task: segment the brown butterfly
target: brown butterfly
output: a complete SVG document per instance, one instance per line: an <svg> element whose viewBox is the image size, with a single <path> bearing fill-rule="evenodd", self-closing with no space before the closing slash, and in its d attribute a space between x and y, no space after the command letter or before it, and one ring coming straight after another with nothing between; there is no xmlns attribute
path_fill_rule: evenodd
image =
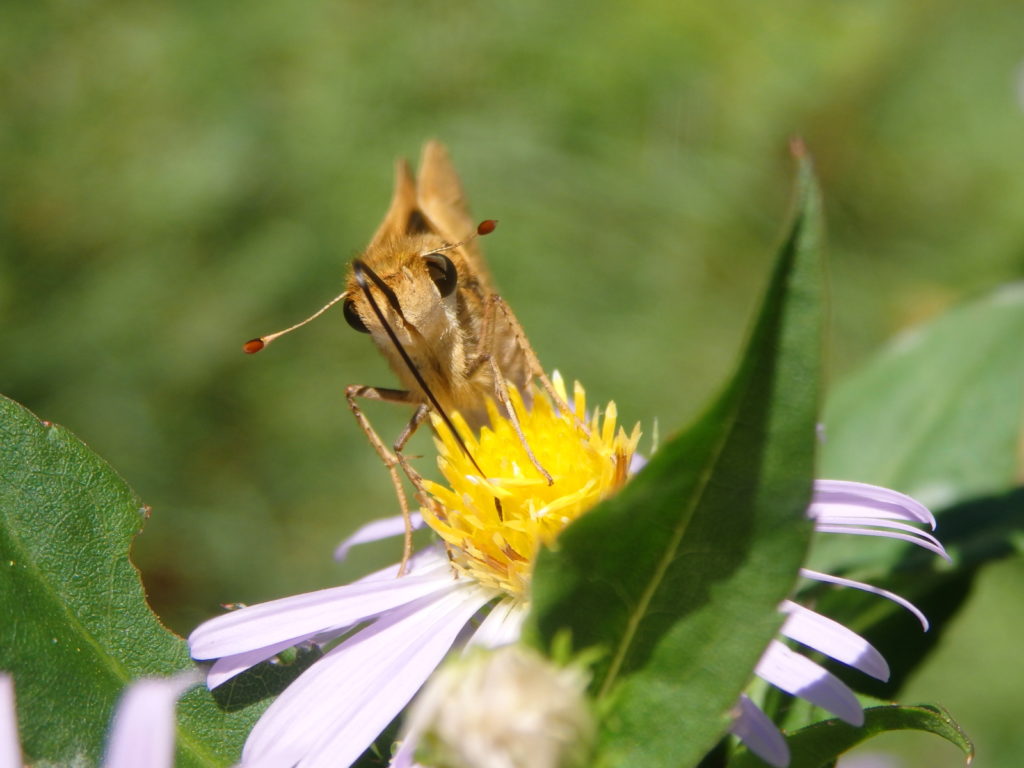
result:
<svg viewBox="0 0 1024 768"><path fill-rule="evenodd" d="M564 412L572 413L550 384L512 311L493 288L476 235L492 232L495 222L489 220L474 228L460 181L442 144L431 140L424 145L417 179L404 159L396 164L395 187L388 211L365 251L350 264L345 291L308 319L288 329L247 342L245 350L252 353L342 301L345 319L354 329L369 334L399 378L405 389L353 385L346 388L346 399L354 415L391 474L407 526L403 567L412 551L409 511L398 470L400 465L422 496L419 476L402 455L402 449L419 425L433 412L441 418L459 440L449 415L457 411L474 430L487 422L486 400L495 400L512 421L533 464L550 483L552 479L535 458L520 429L510 402L507 383L514 385L529 403L531 381L536 378ZM359 405L360 398L407 404L417 409L390 449L380 438Z"/></svg>

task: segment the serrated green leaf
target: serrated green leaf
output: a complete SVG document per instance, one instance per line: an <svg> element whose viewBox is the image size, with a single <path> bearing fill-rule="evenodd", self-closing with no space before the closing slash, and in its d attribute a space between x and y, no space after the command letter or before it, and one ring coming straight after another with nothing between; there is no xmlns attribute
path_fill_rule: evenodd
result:
<svg viewBox="0 0 1024 768"><path fill-rule="evenodd" d="M789 768L825 768L833 764L837 757L857 745L883 732L902 730L918 730L938 735L960 748L965 756L965 764L970 764L974 754L973 744L957 723L943 709L926 705L912 706L891 706L873 707L865 710L865 724L858 728L835 719L819 722L791 734L786 738L792 754ZM738 752L729 764L729 768L764 768L764 762L745 750Z"/></svg>
<svg viewBox="0 0 1024 768"><path fill-rule="evenodd" d="M1000 494L1024 482L1024 353L1024 283L1016 283L956 309L928 324L899 337L861 370L841 384L828 401L825 420L827 433L822 460L824 476L859 480L898 489L937 509L978 497Z"/></svg>
<svg viewBox="0 0 1024 768"><path fill-rule="evenodd" d="M708 414L661 450L621 493L572 524L559 539L559 553L542 552L533 577L533 606L526 635L545 648L562 628L570 628L576 648L602 647L609 653L596 672L596 687L607 705L597 760L602 766L693 766L718 741L729 722L728 713L781 622L776 606L792 591L812 528L804 515L812 487L821 325L820 204L809 161L800 156L797 208L750 342L736 375Z"/></svg>
<svg viewBox="0 0 1024 768"><path fill-rule="evenodd" d="M163 627L148 607L139 574L128 558L132 539L141 529L149 510L113 470L67 430L43 421L16 403L0 395L0 607L6 619L0 623L0 668L14 675L21 739L25 760L89 766L98 763L112 709L125 683L145 675L167 675L192 666L185 642ZM179 728L179 764L191 766L219 766L232 761L253 717L252 713L221 714L206 690L193 690L181 702L184 725Z"/></svg>

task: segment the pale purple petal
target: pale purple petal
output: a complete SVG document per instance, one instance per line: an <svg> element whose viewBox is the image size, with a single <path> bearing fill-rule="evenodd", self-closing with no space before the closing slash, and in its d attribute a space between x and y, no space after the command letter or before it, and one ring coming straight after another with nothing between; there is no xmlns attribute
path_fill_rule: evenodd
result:
<svg viewBox="0 0 1024 768"><path fill-rule="evenodd" d="M208 688L212 690L252 667L296 645L295 640L289 639L281 642L242 653L223 657L215 661L208 671L206 682Z"/></svg>
<svg viewBox="0 0 1024 768"><path fill-rule="evenodd" d="M802 568L799 573L806 578L822 582L851 587L887 598L909 611L918 619L922 626L924 631L928 631L930 625L924 614L912 603L899 595L888 590L861 582L816 571L810 569Z"/></svg>
<svg viewBox="0 0 1024 768"><path fill-rule="evenodd" d="M316 644L323 644L338 637L338 630L333 628L298 640L293 638L238 654L223 657L215 661L207 675L207 687L213 689L250 668L301 642L307 641ZM451 572L447 559L440 548L432 548L417 553L409 560L409 573L419 575L436 571L440 565L446 574ZM380 582L395 583L398 565L396 564L368 575L353 583Z"/></svg>
<svg viewBox="0 0 1024 768"><path fill-rule="evenodd" d="M420 575L429 571L443 567L450 569L450 562L442 545L436 544L413 553L406 565L405 576ZM395 563L358 579L355 583L392 580L398 577L401 564Z"/></svg>
<svg viewBox="0 0 1024 768"><path fill-rule="evenodd" d="M835 768L906 768L906 763L900 758L890 754L878 752L859 752L855 754L846 754L841 757Z"/></svg>
<svg viewBox="0 0 1024 768"><path fill-rule="evenodd" d="M334 552L334 560L343 561L353 547L362 544L402 535L406 532L405 521L402 516L393 516L372 521L363 525L352 534L341 542ZM413 530L421 528L424 523L420 512L410 513L410 523Z"/></svg>
<svg viewBox="0 0 1024 768"><path fill-rule="evenodd" d="M189 638L193 658L208 659L245 653L269 646L277 646L287 641L290 646L332 629L340 630L430 594L451 589L457 584L447 565L425 570L421 573L400 578L363 580L347 585L287 597L246 607L215 618L200 625Z"/></svg>
<svg viewBox="0 0 1024 768"><path fill-rule="evenodd" d="M884 537L904 540L931 551L949 561L952 560L935 536L905 523L870 517L859 517L844 514L838 515L830 513L819 514L815 519L815 530L824 533L841 533Z"/></svg>
<svg viewBox="0 0 1024 768"><path fill-rule="evenodd" d="M263 760L249 759L235 765L234 768L279 768L280 763L275 760Z"/></svg>
<svg viewBox="0 0 1024 768"><path fill-rule="evenodd" d="M776 726L768 716L753 702L745 694L741 694L732 724L729 730L743 742L749 750L768 763L776 768L784 768L789 764L790 756L788 745Z"/></svg>
<svg viewBox="0 0 1024 768"><path fill-rule="evenodd" d="M628 475L636 475L648 462L647 458L638 453L633 453L630 460L630 464L628 470Z"/></svg>
<svg viewBox="0 0 1024 768"><path fill-rule="evenodd" d="M415 761L415 753L419 739L407 733L394 754L388 768L417 768Z"/></svg>
<svg viewBox="0 0 1024 768"><path fill-rule="evenodd" d="M408 702L451 647L463 626L494 595L470 581L454 582L459 588L395 608L372 624L327 653L286 689L257 722L244 747L243 758L259 761L261 765L305 768L346 766L356 759Z"/></svg>
<svg viewBox="0 0 1024 768"><path fill-rule="evenodd" d="M922 532L916 535L855 526L845 524L839 525L824 525L819 523L814 526L816 531L824 533L837 533L872 536L903 540L929 550L950 562L952 560L935 538Z"/></svg>
<svg viewBox="0 0 1024 768"><path fill-rule="evenodd" d="M836 677L809 659L796 653L778 641L773 640L757 665L755 673L767 682L786 692L804 699L827 710L852 725L861 726L864 720L863 710L852 691Z"/></svg>
<svg viewBox="0 0 1024 768"><path fill-rule="evenodd" d="M511 599L504 599L497 604L481 623L468 643L466 648L481 646L489 649L513 643L519 639L523 622L527 612L525 607L521 602Z"/></svg>
<svg viewBox="0 0 1024 768"><path fill-rule="evenodd" d="M783 635L861 671L884 682L889 676L889 668L883 656L866 640L843 625L794 602L786 600L780 608L788 617L781 630Z"/></svg>
<svg viewBox="0 0 1024 768"><path fill-rule="evenodd" d="M816 480L814 484L814 492L808 515L814 518L823 513L836 514L849 513L862 516L870 510L870 516L910 520L928 524L933 530L935 526L935 518L924 505L909 496L883 487L850 481L830 480Z"/></svg>
<svg viewBox="0 0 1024 768"><path fill-rule="evenodd" d="M8 674L0 672L0 768L20 768L22 764L17 723L13 678Z"/></svg>
<svg viewBox="0 0 1024 768"><path fill-rule="evenodd" d="M167 678L142 678L129 685L125 690L115 712L104 760L104 768L159 768L172 766L174 757L174 740L176 727L175 708L177 699L186 689L202 680L196 669Z"/></svg>

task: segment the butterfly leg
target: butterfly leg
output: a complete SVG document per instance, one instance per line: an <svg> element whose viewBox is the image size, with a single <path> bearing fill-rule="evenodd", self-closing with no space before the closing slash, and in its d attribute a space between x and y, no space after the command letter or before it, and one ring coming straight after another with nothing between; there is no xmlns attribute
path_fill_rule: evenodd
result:
<svg viewBox="0 0 1024 768"><path fill-rule="evenodd" d="M495 396L507 415L512 426L531 463L545 479L549 486L553 484L553 478L537 459L522 430L520 421L511 401L506 380L492 352L494 341L494 305L492 301L485 306L479 348L485 351L478 355L470 366L466 377L471 380L486 364L491 372ZM524 399L529 397L529 392L520 392Z"/></svg>
<svg viewBox="0 0 1024 768"><path fill-rule="evenodd" d="M419 494L423 494L421 478L405 460L402 450L421 423L426 419L429 409L425 404L421 403L409 391L356 385L346 387L345 396L349 407L367 438L386 467L393 483L405 525L402 560L398 573L399 577L405 574L412 554L412 520L405 491L398 470L399 465L403 468ZM417 406L415 413L389 450L375 430L357 402L359 398L378 401L413 405Z"/></svg>
<svg viewBox="0 0 1024 768"><path fill-rule="evenodd" d="M416 490L417 500L425 507L430 507L435 516L443 520L447 520L447 513L443 506L427 492L422 476L412 465L403 451L404 446L415 431L429 416L430 410L428 405L420 404L412 418L396 441L394 447L394 455L408 478ZM411 556L411 530L410 518L406 516L407 530L407 550ZM450 562L453 560L453 553L447 541L442 541ZM459 571L452 565L452 571L455 578L459 578ZM404 574L405 558L403 558L403 569L399 575Z"/></svg>
<svg viewBox="0 0 1024 768"><path fill-rule="evenodd" d="M576 422L578 428L589 434L589 429L581 420L561 395L556 391L544 370L521 325L509 306L498 294L491 294L488 309L485 315L485 319L490 314L490 321L493 325L495 314L499 314L506 324L518 348L522 352L527 370L531 378L535 378L540 381L542 387L555 403L564 416L571 418Z"/></svg>

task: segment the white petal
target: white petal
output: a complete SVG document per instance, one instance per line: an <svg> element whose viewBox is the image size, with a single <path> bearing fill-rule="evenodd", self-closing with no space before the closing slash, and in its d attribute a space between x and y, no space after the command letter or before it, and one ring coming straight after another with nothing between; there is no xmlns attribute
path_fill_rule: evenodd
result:
<svg viewBox="0 0 1024 768"><path fill-rule="evenodd" d="M919 620L924 631L928 631L930 625L924 614L914 604L897 594L885 589L861 582L816 571L810 569L802 568L799 573L806 578L818 581L851 587L887 598L909 611Z"/></svg>
<svg viewBox="0 0 1024 768"><path fill-rule="evenodd" d="M208 659L240 654L288 641L289 646L332 629L340 630L427 595L451 589L458 583L445 566L400 578L363 580L347 585L287 597L243 608L205 622L192 633L189 642L193 658Z"/></svg>
<svg viewBox="0 0 1024 768"><path fill-rule="evenodd" d="M743 742L749 750L768 763L776 768L784 768L789 764L790 752L786 741L772 720L752 701L743 693L738 702L733 722L729 730Z"/></svg>
<svg viewBox="0 0 1024 768"><path fill-rule="evenodd" d="M8 674L0 672L0 768L20 768L22 764L18 733L13 678Z"/></svg>
<svg viewBox="0 0 1024 768"><path fill-rule="evenodd" d="M924 505L907 495L882 487L858 482L834 480L816 480L814 484L814 493L808 513L812 518L824 511L840 512L851 507L858 507L857 514L864 515L869 509L872 516L878 516L911 520L925 523L935 529L935 518Z"/></svg>
<svg viewBox="0 0 1024 768"><path fill-rule="evenodd" d="M365 524L341 542L334 552L334 559L340 562L346 558L351 548L358 545L405 534L405 522L403 516L395 516L375 520ZM420 512L410 513L410 521L412 529L416 530L422 527L424 523Z"/></svg>
<svg viewBox="0 0 1024 768"><path fill-rule="evenodd" d="M884 682L889 676L889 668L883 656L866 640L843 625L794 602L786 600L780 609L789 616L781 630L781 634Z"/></svg>
<svg viewBox="0 0 1024 768"><path fill-rule="evenodd" d="M343 768L356 759L408 702L451 647L463 626L493 595L472 582L462 580L459 589L421 599L393 610L332 650L294 681L263 715L250 734L242 754L246 761L252 759L266 765Z"/></svg>
<svg viewBox="0 0 1024 768"><path fill-rule="evenodd" d="M512 643L519 639L523 622L527 612L526 607L518 601L511 599L504 599L497 604L481 623L468 643L467 648L481 646L489 649Z"/></svg>
<svg viewBox="0 0 1024 768"><path fill-rule="evenodd" d="M827 710L852 725L861 726L864 720L863 710L852 691L836 677L809 659L796 653L778 641L773 640L757 665L755 673L764 680L786 692L804 699Z"/></svg>
<svg viewBox="0 0 1024 768"><path fill-rule="evenodd" d="M188 688L201 681L201 677L195 669L167 678L142 678L129 685L123 694L115 712L104 761L105 768L164 768L172 768L174 755L174 740L176 727L175 706L178 697Z"/></svg>

